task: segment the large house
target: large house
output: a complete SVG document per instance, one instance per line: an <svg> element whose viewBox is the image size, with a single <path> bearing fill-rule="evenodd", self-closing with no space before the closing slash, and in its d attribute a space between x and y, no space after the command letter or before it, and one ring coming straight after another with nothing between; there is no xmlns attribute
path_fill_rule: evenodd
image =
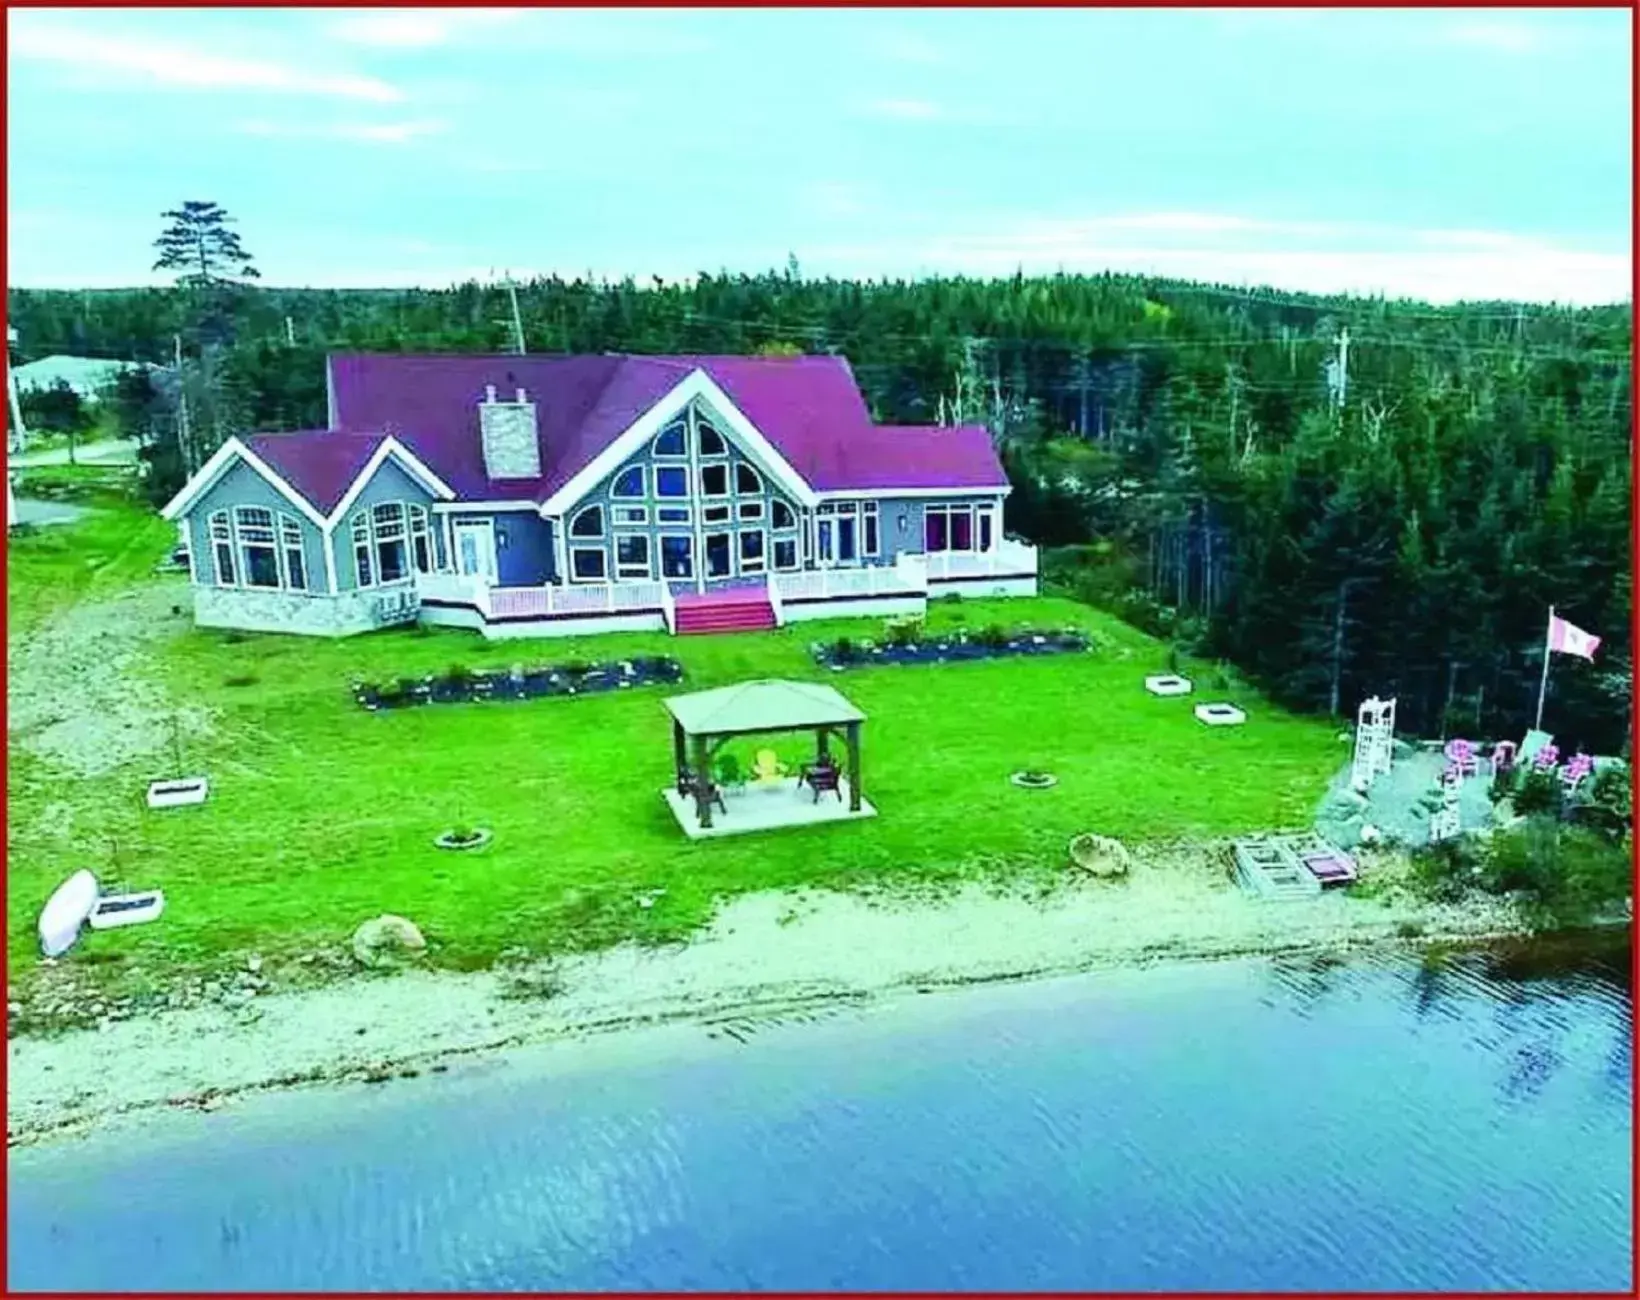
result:
<svg viewBox="0 0 1640 1300"><path fill-rule="evenodd" d="M647 628L683 631L770 625L801 617L918 610L931 594L1035 594L1036 551L1003 535L1004 473L985 429L874 425L847 362L837 357L334 355L327 359L328 429L249 436L227 441L164 509L188 542L197 624L334 636L416 619L473 628L491 637Z"/></svg>

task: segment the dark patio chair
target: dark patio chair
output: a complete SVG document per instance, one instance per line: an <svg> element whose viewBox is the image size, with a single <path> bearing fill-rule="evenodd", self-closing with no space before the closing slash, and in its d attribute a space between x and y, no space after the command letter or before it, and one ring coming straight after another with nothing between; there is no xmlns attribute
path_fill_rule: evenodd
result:
<svg viewBox="0 0 1640 1300"><path fill-rule="evenodd" d="M808 785L813 793L813 802L817 803L821 793L834 793L841 802L840 778L841 773L836 764L828 759L806 766L800 776L800 785Z"/></svg>

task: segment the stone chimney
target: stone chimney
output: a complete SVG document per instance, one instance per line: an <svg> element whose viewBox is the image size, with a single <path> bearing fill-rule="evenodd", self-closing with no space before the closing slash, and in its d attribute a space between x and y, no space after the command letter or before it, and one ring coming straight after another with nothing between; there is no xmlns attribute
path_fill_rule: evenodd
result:
<svg viewBox="0 0 1640 1300"><path fill-rule="evenodd" d="M492 480L540 478L541 467L536 407L521 386L516 391L515 401L498 401L496 386L486 385L485 399L479 405L483 457L487 476Z"/></svg>

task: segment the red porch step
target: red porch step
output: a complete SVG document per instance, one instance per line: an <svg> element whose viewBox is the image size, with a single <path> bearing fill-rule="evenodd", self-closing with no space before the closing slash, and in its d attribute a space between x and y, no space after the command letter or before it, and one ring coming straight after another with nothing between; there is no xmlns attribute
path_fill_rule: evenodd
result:
<svg viewBox="0 0 1640 1300"><path fill-rule="evenodd" d="M767 630L776 627L774 612L765 591L761 588L748 591L729 591L714 593L682 595L675 599L677 635L702 634L722 634L741 631Z"/></svg>

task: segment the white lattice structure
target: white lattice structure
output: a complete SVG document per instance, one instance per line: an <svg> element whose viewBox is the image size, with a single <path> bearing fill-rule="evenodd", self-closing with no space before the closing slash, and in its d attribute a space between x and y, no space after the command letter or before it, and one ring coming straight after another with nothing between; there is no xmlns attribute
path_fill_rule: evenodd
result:
<svg viewBox="0 0 1640 1300"><path fill-rule="evenodd" d="M1460 796L1462 785L1462 778L1449 769L1441 781L1442 801L1440 807L1431 815L1430 830L1430 843L1437 843L1456 837L1460 831Z"/></svg>
<svg viewBox="0 0 1640 1300"><path fill-rule="evenodd" d="M1352 787L1364 793L1376 776L1390 771L1392 764L1396 699L1383 700L1373 697L1359 706L1357 732L1352 771Z"/></svg>

